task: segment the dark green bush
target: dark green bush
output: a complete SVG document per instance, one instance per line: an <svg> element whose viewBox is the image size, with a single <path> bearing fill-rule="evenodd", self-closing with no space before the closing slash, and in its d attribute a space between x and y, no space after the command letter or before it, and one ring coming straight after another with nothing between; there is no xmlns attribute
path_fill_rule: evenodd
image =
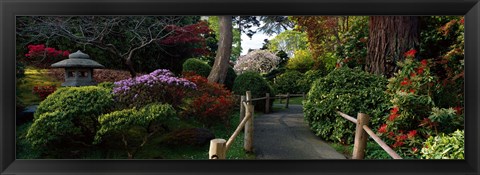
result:
<svg viewBox="0 0 480 175"><path fill-rule="evenodd" d="M193 58L189 58L191 59L187 59L183 64L183 72L193 72L199 75L207 78L212 68L205 62L199 59Z"/></svg>
<svg viewBox="0 0 480 175"><path fill-rule="evenodd" d="M234 89L233 88L234 82L237 76L234 70L230 65L227 70L227 73L226 78L224 82L225 87L230 90Z"/></svg>
<svg viewBox="0 0 480 175"><path fill-rule="evenodd" d="M305 89L299 80L303 79L303 74L297 71L288 71L278 76L275 80L274 87L277 93L283 94L290 93L294 94L297 93L302 93L302 89L303 91Z"/></svg>
<svg viewBox="0 0 480 175"><path fill-rule="evenodd" d="M298 83L302 86L299 86L302 88L301 91L302 92L308 93L314 81L322 77L326 76L326 71L322 70L309 70L303 75L302 79L300 79Z"/></svg>
<svg viewBox="0 0 480 175"><path fill-rule="evenodd" d="M238 95L245 95L246 91L251 91L252 97L253 98L255 98L264 97L266 93L270 93L270 96L274 96L272 88L268 83L259 73L253 72L247 72L238 76L235 80L233 88L234 93ZM254 101L255 109L255 110L260 111L264 111L265 109L265 100ZM273 104L273 102L270 102L270 108Z"/></svg>
<svg viewBox="0 0 480 175"><path fill-rule="evenodd" d="M114 102L110 91L104 88L95 86L85 86L83 87L72 87L60 88L40 103L34 115L34 120L32 126L30 127L26 136L27 140L34 146L41 146L57 141L62 142L75 140L75 142L92 143L98 124L97 117L103 113L109 111L112 107ZM52 143L50 146L54 146Z"/></svg>
<svg viewBox="0 0 480 175"><path fill-rule="evenodd" d="M370 74L358 69L341 68L333 71L326 76L317 80L313 83L312 88L307 95L306 101L304 103L304 110L305 118L309 125L316 135L321 137L326 140L340 142L348 144L352 143L354 138L355 126L354 124L338 115L335 111L340 111L354 117L359 113L367 113L370 117L370 126L378 126L380 120L388 111L389 103L387 94L385 92L387 81L385 78Z"/></svg>

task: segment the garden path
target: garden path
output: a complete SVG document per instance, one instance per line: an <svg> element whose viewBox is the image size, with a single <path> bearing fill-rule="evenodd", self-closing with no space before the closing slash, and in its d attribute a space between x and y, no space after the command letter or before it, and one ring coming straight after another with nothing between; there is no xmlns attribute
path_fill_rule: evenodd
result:
<svg viewBox="0 0 480 175"><path fill-rule="evenodd" d="M345 159L345 156L337 152L334 148L330 147L327 143L316 136L310 131L308 125L304 121L302 105L289 105L289 108L282 111L274 112L267 114L254 116L254 151L256 155L256 159L285 159L289 160L296 159Z"/></svg>

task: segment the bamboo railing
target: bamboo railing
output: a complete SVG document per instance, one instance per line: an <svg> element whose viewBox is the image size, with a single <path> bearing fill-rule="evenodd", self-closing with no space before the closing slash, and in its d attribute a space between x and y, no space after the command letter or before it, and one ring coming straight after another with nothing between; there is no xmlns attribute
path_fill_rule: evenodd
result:
<svg viewBox="0 0 480 175"><path fill-rule="evenodd" d="M365 150L367 142L368 136L372 137L375 142L381 146L383 150L387 152L393 159L403 159L399 155L377 136L368 126L369 121L369 117L367 114L359 113L358 112L357 118L352 117L339 111L337 111L337 115L338 114L344 118L356 124L356 129L355 133L354 146L353 152L352 159L363 159L365 155Z"/></svg>

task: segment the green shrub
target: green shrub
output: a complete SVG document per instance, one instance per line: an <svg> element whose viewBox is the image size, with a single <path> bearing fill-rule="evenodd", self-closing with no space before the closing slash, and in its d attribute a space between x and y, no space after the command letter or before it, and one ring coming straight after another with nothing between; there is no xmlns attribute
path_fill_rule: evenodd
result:
<svg viewBox="0 0 480 175"><path fill-rule="evenodd" d="M340 111L349 115L356 117L358 113L367 113L370 117L370 125L376 126L384 115L388 109L389 104L385 89L387 82L385 78L370 74L358 69L341 68L335 70L326 76L315 81L304 102L304 112L305 118L309 125L316 135L321 137L326 140L340 142L348 144L352 143L354 138L355 126L354 124L338 115L335 111Z"/></svg>
<svg viewBox="0 0 480 175"><path fill-rule="evenodd" d="M212 68L205 62L199 59L193 58L189 58L191 59L187 59L183 64L183 72L193 72L199 75L204 77L208 77Z"/></svg>
<svg viewBox="0 0 480 175"><path fill-rule="evenodd" d="M306 89L303 86L300 81L301 80L303 79L303 74L297 71L288 71L278 76L275 80L274 87L277 93L285 94L288 93L302 93L302 90Z"/></svg>
<svg viewBox="0 0 480 175"><path fill-rule="evenodd" d="M315 61L311 53L307 50L298 50L296 51L295 52L295 56L289 59L287 65L286 64L287 69L294 70L304 73L309 70L312 69L315 63Z"/></svg>
<svg viewBox="0 0 480 175"><path fill-rule="evenodd" d="M176 110L169 104L163 104L153 103L139 109L134 108L130 109L126 109L102 115L98 119L100 126L100 128L96 134L94 143L97 144L106 139L106 137L114 135L119 135L122 137L110 137L113 138L121 138L122 140L118 142L125 145L128 158L134 158L135 154L150 140L152 136L165 130L164 129L161 124L167 124L176 118Z"/></svg>
<svg viewBox="0 0 480 175"><path fill-rule="evenodd" d="M72 87L60 88L40 103L34 115L34 120L32 126L30 127L26 136L27 140L34 146L41 146L56 141L74 140L90 144L97 129L97 117L101 114L110 110L113 105L113 100L112 95L109 90L101 87L91 86L85 86L83 87Z"/></svg>
<svg viewBox="0 0 480 175"><path fill-rule="evenodd" d="M314 81L320 78L325 76L327 73L326 71L322 70L310 70L306 72L305 73L301 79L297 82L302 86L299 87L303 88L299 91L303 92L308 93Z"/></svg>
<svg viewBox="0 0 480 175"><path fill-rule="evenodd" d="M457 130L447 136L443 133L440 135L435 137L431 136L424 142L424 146L421 151L422 158L425 159L464 159L464 142L465 144L464 135L464 131Z"/></svg>
<svg viewBox="0 0 480 175"><path fill-rule="evenodd" d="M233 88L234 93L238 95L245 95L246 91L251 91L252 97L253 98L255 98L264 97L266 93L270 93L270 96L274 96L273 91L271 87L268 83L259 73L253 72L247 72L238 76L235 80ZM255 107L255 110L260 111L264 111L265 109L265 100L254 101L253 103ZM273 104L273 102L270 102L270 108Z"/></svg>
<svg viewBox="0 0 480 175"><path fill-rule="evenodd" d="M227 89L232 90L233 88L234 82L237 76L234 70L230 65L227 70L227 74L225 79L224 84Z"/></svg>

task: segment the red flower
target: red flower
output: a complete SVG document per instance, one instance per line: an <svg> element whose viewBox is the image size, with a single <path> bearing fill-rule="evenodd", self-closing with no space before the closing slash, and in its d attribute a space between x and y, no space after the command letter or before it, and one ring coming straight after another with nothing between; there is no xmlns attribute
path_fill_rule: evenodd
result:
<svg viewBox="0 0 480 175"><path fill-rule="evenodd" d="M417 73L420 74L422 74L424 70L424 69L425 68L421 67L417 69Z"/></svg>
<svg viewBox="0 0 480 175"><path fill-rule="evenodd" d="M413 49L410 50L405 53L405 57L414 57L417 51Z"/></svg>
<svg viewBox="0 0 480 175"><path fill-rule="evenodd" d="M412 150L415 154L418 150L418 148L414 147L412 147Z"/></svg>
<svg viewBox="0 0 480 175"><path fill-rule="evenodd" d="M396 118L400 115L398 114L391 114L389 117L389 121L394 121L395 119Z"/></svg>
<svg viewBox="0 0 480 175"><path fill-rule="evenodd" d="M407 135L409 137L407 138L412 138L416 136L417 135L417 131L415 130L411 130L413 131L409 131Z"/></svg>
<svg viewBox="0 0 480 175"><path fill-rule="evenodd" d="M415 93L415 89L410 89L410 93Z"/></svg>
<svg viewBox="0 0 480 175"><path fill-rule="evenodd" d="M392 147L394 148L402 146L404 143L400 141L398 142L396 142Z"/></svg>
<svg viewBox="0 0 480 175"><path fill-rule="evenodd" d="M428 60L424 59L421 61L421 64L424 68L426 66L428 62L426 61Z"/></svg>
<svg viewBox="0 0 480 175"><path fill-rule="evenodd" d="M391 138L395 136L394 132L391 131L391 133L390 131L388 137Z"/></svg>
<svg viewBox="0 0 480 175"><path fill-rule="evenodd" d="M405 135L400 135L396 137L396 141L399 142L403 141L407 139L407 136Z"/></svg>
<svg viewBox="0 0 480 175"><path fill-rule="evenodd" d="M463 17L460 21L461 24L464 25L464 19Z"/></svg>
<svg viewBox="0 0 480 175"><path fill-rule="evenodd" d="M379 133L385 133L387 128L387 125L385 124L383 124L378 130Z"/></svg>
<svg viewBox="0 0 480 175"><path fill-rule="evenodd" d="M457 115L463 114L462 113L462 107L458 106L456 107L454 107L455 112L456 110Z"/></svg>
<svg viewBox="0 0 480 175"><path fill-rule="evenodd" d="M399 108L398 107L394 107L391 111L391 114L396 114L399 110Z"/></svg>
<svg viewBox="0 0 480 175"><path fill-rule="evenodd" d="M409 82L408 78L404 78L404 79L401 83L402 86L410 84L409 83Z"/></svg>

